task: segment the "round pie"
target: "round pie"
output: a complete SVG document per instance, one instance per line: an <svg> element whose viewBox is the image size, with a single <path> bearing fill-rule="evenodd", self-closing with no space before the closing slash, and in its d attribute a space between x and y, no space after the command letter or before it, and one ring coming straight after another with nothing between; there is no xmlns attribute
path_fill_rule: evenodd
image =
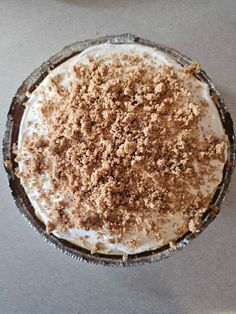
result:
<svg viewBox="0 0 236 314"><path fill-rule="evenodd" d="M172 244L189 230L193 232L198 232L202 217L206 211L221 180L227 155L227 140L218 111L210 95L208 85L197 78L197 74L201 71L200 65L194 62L184 67L159 50L137 44L106 44L90 47L52 70L28 98L20 126L17 146L15 152L19 168L17 173L37 216L46 226L49 233L89 250L93 253L118 254L134 254L155 249L166 244Z"/></svg>

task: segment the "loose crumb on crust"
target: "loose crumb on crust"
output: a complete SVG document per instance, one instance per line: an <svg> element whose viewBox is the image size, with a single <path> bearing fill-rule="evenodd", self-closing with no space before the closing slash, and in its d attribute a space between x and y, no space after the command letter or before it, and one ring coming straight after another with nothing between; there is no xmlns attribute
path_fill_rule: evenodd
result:
<svg viewBox="0 0 236 314"><path fill-rule="evenodd" d="M190 65L184 66L183 69L184 73L192 75L193 74L197 74L201 72L201 68L200 64L199 64L195 61L193 61Z"/></svg>
<svg viewBox="0 0 236 314"><path fill-rule="evenodd" d="M176 243L174 241L170 241L169 244L170 248L175 248L176 247Z"/></svg>
<svg viewBox="0 0 236 314"><path fill-rule="evenodd" d="M92 247L91 252L91 254L95 254L99 249L99 248L98 244L94 244Z"/></svg>
<svg viewBox="0 0 236 314"><path fill-rule="evenodd" d="M12 153L16 155L17 155L18 149L17 144L15 143L13 143L12 148Z"/></svg>
<svg viewBox="0 0 236 314"><path fill-rule="evenodd" d="M199 219L191 219L189 222L189 230L194 233L196 233L200 231L200 223Z"/></svg>
<svg viewBox="0 0 236 314"><path fill-rule="evenodd" d="M124 254L122 257L122 260L125 262L129 261L128 260L128 254Z"/></svg>
<svg viewBox="0 0 236 314"><path fill-rule="evenodd" d="M5 166L7 170L11 170L12 168L12 164L11 160L5 160L4 162L4 166Z"/></svg>
<svg viewBox="0 0 236 314"><path fill-rule="evenodd" d="M55 227L53 223L49 221L46 227L46 231L49 235L54 229L55 231Z"/></svg>

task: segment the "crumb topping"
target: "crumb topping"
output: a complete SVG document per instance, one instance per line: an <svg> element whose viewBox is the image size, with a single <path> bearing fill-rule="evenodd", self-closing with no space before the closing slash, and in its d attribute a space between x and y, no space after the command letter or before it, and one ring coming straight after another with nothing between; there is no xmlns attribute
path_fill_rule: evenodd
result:
<svg viewBox="0 0 236 314"><path fill-rule="evenodd" d="M156 68L145 63L142 57L125 55L121 57L114 55L111 62L107 64L105 59L99 58L94 59L90 57L88 65L78 64L73 67L74 81L67 87L63 87L61 75L53 76L50 89L56 94L52 99L43 94L39 113L43 124L47 131L47 136L35 133L23 139L23 153L18 153L17 158L24 161L24 171L19 174L23 179L34 178L34 189L38 192L38 200L44 200L51 206L47 209L52 220L47 225L48 233L54 230L65 231L72 227L106 232L115 236L118 242L134 230L153 235L161 244L160 225L170 213L182 212L185 216L191 231L196 232L202 215L211 200L211 195L206 197L201 194L200 186L204 184L206 174L213 183L215 167L210 161L215 160L223 162L226 138L218 138L211 133L201 136L198 124L207 111L207 103L203 100L193 101L191 90L184 82L187 76L200 72L200 65L193 63L177 72L172 66L163 65ZM51 187L46 191L42 191L42 185L46 175ZM132 238L126 245L134 248L137 244L137 240ZM52 201L50 195L58 196L58 200ZM93 246L93 253L97 252L97 246Z"/></svg>

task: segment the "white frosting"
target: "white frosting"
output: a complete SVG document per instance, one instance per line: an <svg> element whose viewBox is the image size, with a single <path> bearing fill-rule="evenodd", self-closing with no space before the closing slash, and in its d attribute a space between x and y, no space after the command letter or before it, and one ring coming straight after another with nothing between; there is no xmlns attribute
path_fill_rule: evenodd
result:
<svg viewBox="0 0 236 314"><path fill-rule="evenodd" d="M89 63L88 56L98 57L107 56L113 54L121 54L138 55L143 56L143 52L148 53L148 57L145 58L145 62L150 64L156 67L163 64L172 65L176 69L182 67L172 59L163 53L155 49L134 44L101 44L103 45L94 46L73 57L50 72L33 93L29 99L21 121L18 142L18 146L19 152L25 152L22 143L25 136L31 135L34 132L38 134L46 136L47 130L42 126L38 112L40 105L41 93L45 92L48 98L56 96L48 89L51 83L50 79L57 74L62 74L63 78L61 84L65 86L74 79L72 68L74 64L81 63L85 64ZM123 253L132 254L154 249L162 245L155 238L151 238L140 234L133 233L138 236L138 246L134 249L127 246L124 239L121 243L107 243L106 240L112 238L112 235L104 234L97 240L95 231L87 231L80 229L72 228L65 232L53 231L53 234L59 238L65 239L75 244L91 249L91 246L97 243L103 244L103 248L99 251L111 254L121 254ZM205 117L201 121L199 126L202 134L212 130L218 138L224 136L224 130L217 110L210 96L207 84L199 81L192 76L192 87L195 97L205 99L208 103L209 109ZM49 219L48 206L44 201L36 201L37 193L32 187L34 177L27 181L21 178L21 181L39 219L47 224ZM170 214L168 223L164 223L160 232L165 244L176 239L176 235L177 229L185 224L182 214L179 213L174 215ZM216 179L214 183L210 182L206 174L205 178L205 183L201 188L202 195L212 195L221 181L224 164L218 161L212 161L217 167L215 174ZM46 174L42 190L49 190L50 185ZM19 170L24 172L24 161L19 161ZM50 199L54 202L59 199L53 194ZM40 124L40 128L32 127L35 122ZM26 125L29 121L33 122L30 126ZM80 239L86 235L86 241ZM197 86L200 86L197 91L193 89Z"/></svg>

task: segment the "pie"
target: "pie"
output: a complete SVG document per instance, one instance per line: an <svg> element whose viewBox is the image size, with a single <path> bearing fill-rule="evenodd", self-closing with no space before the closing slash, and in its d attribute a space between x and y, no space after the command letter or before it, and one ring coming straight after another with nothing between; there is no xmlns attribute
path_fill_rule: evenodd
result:
<svg viewBox="0 0 236 314"><path fill-rule="evenodd" d="M197 74L201 71L200 65L195 62L187 66L182 66L165 54L157 49L136 44L101 44L89 48L53 69L48 74L35 90L29 95L21 122L17 144L14 148L18 165L17 173L38 218L45 224L47 232L96 253L127 255L153 250L167 244L171 245L188 231L198 232L204 215L221 180L227 155L227 140L218 111L210 94L208 85L197 78Z"/></svg>

